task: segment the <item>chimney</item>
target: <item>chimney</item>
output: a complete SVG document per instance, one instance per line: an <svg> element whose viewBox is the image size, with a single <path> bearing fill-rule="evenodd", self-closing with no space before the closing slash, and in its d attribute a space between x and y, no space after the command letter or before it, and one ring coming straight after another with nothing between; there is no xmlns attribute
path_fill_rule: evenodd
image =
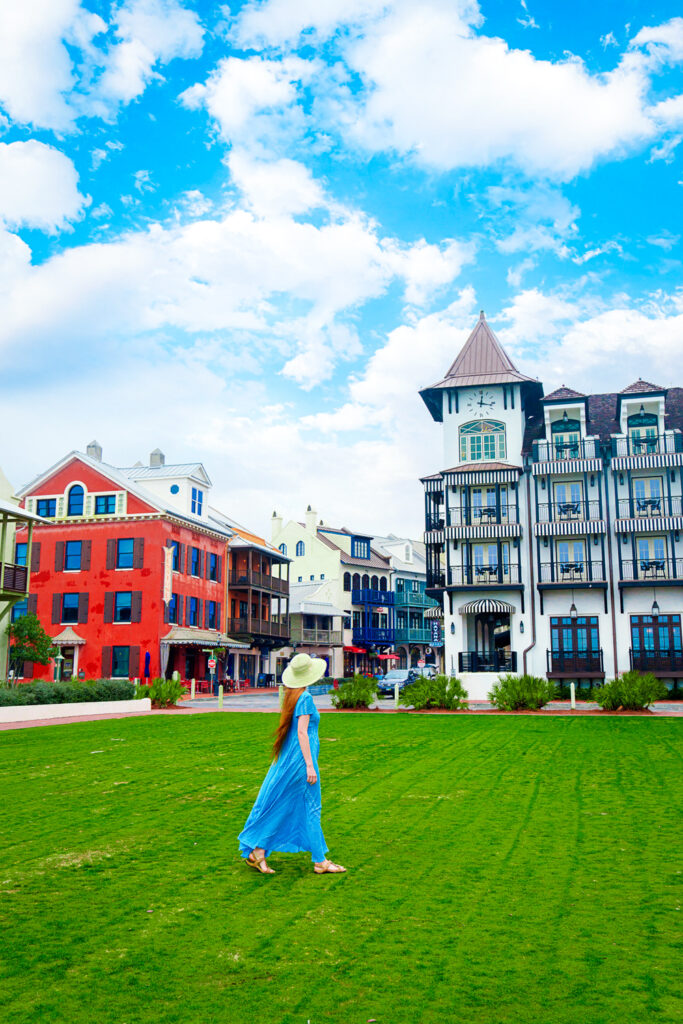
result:
<svg viewBox="0 0 683 1024"><path fill-rule="evenodd" d="M273 511L271 522L271 538L274 542L282 530L283 524L283 518L275 511Z"/></svg>
<svg viewBox="0 0 683 1024"><path fill-rule="evenodd" d="M165 455L161 450L157 448L150 455L150 467L159 467L165 465Z"/></svg>
<svg viewBox="0 0 683 1024"><path fill-rule="evenodd" d="M96 440L92 440L88 445L86 449L86 454L93 459L100 462L102 461L102 448Z"/></svg>
<svg viewBox="0 0 683 1024"><path fill-rule="evenodd" d="M316 521L317 515L316 511L312 509L311 505L308 505L305 518L306 529L308 533L316 534L317 530Z"/></svg>

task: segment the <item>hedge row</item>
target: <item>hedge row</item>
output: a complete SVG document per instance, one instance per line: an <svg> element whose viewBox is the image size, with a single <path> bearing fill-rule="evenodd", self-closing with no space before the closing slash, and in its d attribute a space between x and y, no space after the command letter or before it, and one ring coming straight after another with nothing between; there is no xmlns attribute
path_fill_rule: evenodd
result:
<svg viewBox="0 0 683 1024"><path fill-rule="evenodd" d="M0 707L90 702L99 702L134 699L135 689L132 683L125 680L78 680L80 681L55 683L38 682L11 687L0 687Z"/></svg>

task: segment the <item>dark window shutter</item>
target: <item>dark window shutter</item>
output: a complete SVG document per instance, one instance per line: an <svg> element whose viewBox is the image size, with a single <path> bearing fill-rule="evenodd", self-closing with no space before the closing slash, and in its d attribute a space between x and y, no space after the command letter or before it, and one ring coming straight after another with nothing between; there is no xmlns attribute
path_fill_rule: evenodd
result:
<svg viewBox="0 0 683 1024"><path fill-rule="evenodd" d="M189 544L187 547L186 562L185 571L188 576L191 571L191 566L192 548Z"/></svg>
<svg viewBox="0 0 683 1024"><path fill-rule="evenodd" d="M204 578L209 579L210 569L210 565L211 553L206 551L204 561L204 570L203 574Z"/></svg>
<svg viewBox="0 0 683 1024"><path fill-rule="evenodd" d="M144 538L134 538L133 563L133 568L139 569L144 567Z"/></svg>
<svg viewBox="0 0 683 1024"><path fill-rule="evenodd" d="M221 602L217 602L216 607L216 629L220 632L222 632L223 625L221 619Z"/></svg>
<svg viewBox="0 0 683 1024"><path fill-rule="evenodd" d="M62 541L57 541L55 547L55 572L60 572L64 570L65 543Z"/></svg>
<svg viewBox="0 0 683 1024"><path fill-rule="evenodd" d="M197 606L197 626L202 629L203 617L203 606L205 603L202 599L198 599Z"/></svg>
<svg viewBox="0 0 683 1024"><path fill-rule="evenodd" d="M102 646L102 678L108 678L111 676L112 668L112 646Z"/></svg>
<svg viewBox="0 0 683 1024"><path fill-rule="evenodd" d="M58 593L54 593L52 599L52 624L59 624L61 617L61 613L62 595Z"/></svg>
<svg viewBox="0 0 683 1024"><path fill-rule="evenodd" d="M170 606L168 602L163 602L163 620L164 624L169 624L170 619L169 616L169 608Z"/></svg>
<svg viewBox="0 0 683 1024"><path fill-rule="evenodd" d="M179 544L178 568L178 572L183 573L185 569L185 544Z"/></svg>
<svg viewBox="0 0 683 1024"><path fill-rule="evenodd" d="M34 670L34 663L26 660L23 664L22 673L23 678L33 678Z"/></svg>
<svg viewBox="0 0 683 1024"><path fill-rule="evenodd" d="M30 594L27 599L27 612L31 614L37 614L37 594Z"/></svg>
<svg viewBox="0 0 683 1024"><path fill-rule="evenodd" d="M207 628L208 603L208 601L205 601L204 606L204 617L203 624L200 622L199 624L203 626L203 628Z"/></svg>
<svg viewBox="0 0 683 1024"><path fill-rule="evenodd" d="M86 592L78 595L78 623L87 623L88 618L89 600L89 594Z"/></svg>
<svg viewBox="0 0 683 1024"><path fill-rule="evenodd" d="M31 563L30 568L31 572L38 572L40 568L41 542L33 542L31 553Z"/></svg>
<svg viewBox="0 0 683 1024"><path fill-rule="evenodd" d="M140 666L140 646L131 646L129 649L129 678L139 678Z"/></svg>
<svg viewBox="0 0 683 1024"><path fill-rule="evenodd" d="M90 570L91 566L91 556L92 540L86 540L82 542L81 559L81 570Z"/></svg>
<svg viewBox="0 0 683 1024"><path fill-rule="evenodd" d="M138 623L141 621L142 592L138 591L136 592L132 592L131 605L131 622Z"/></svg>
<svg viewBox="0 0 683 1024"><path fill-rule="evenodd" d="M200 551L199 566L199 577L202 578L204 577L205 569L205 565L206 555L204 551Z"/></svg>
<svg viewBox="0 0 683 1024"><path fill-rule="evenodd" d="M184 599L182 595L178 595L177 602L177 625L183 625L184 621L183 618L183 613Z"/></svg>
<svg viewBox="0 0 683 1024"><path fill-rule="evenodd" d="M113 592L109 591L105 593L104 600L104 610L103 621L110 624L113 620L114 603L115 597Z"/></svg>
<svg viewBox="0 0 683 1024"><path fill-rule="evenodd" d="M217 558L217 582L221 582L222 578L222 566L223 558L220 554Z"/></svg>
<svg viewBox="0 0 683 1024"><path fill-rule="evenodd" d="M116 539L111 538L107 540L106 557L106 570L112 570L115 568L116 560Z"/></svg>

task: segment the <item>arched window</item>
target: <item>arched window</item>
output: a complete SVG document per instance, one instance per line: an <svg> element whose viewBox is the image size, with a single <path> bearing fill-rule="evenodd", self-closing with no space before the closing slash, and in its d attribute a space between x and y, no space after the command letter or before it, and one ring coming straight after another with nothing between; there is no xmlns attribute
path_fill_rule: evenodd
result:
<svg viewBox="0 0 683 1024"><path fill-rule="evenodd" d="M296 557L300 557L305 555L305 545L303 541L298 541L296 547Z"/></svg>
<svg viewBox="0 0 683 1024"><path fill-rule="evenodd" d="M368 574L363 574L362 579L362 588L365 589L369 589L369 578Z"/></svg>
<svg viewBox="0 0 683 1024"><path fill-rule="evenodd" d="M377 576L373 575L371 579L370 586L372 590L378 590L379 588L379 581Z"/></svg>
<svg viewBox="0 0 683 1024"><path fill-rule="evenodd" d="M629 416L627 421L629 442L629 452L633 454L641 454L656 453L658 449L658 417L654 414L642 412Z"/></svg>
<svg viewBox="0 0 683 1024"><path fill-rule="evenodd" d="M84 504L84 490L81 485L77 484L71 487L68 493L68 516L79 516L83 514Z"/></svg>
<svg viewBox="0 0 683 1024"><path fill-rule="evenodd" d="M463 425L460 429L460 454L461 462L493 461L506 458L506 445L505 426L502 422L494 421L486 421L482 422L473 422Z"/></svg>
<svg viewBox="0 0 683 1024"><path fill-rule="evenodd" d="M279 551L284 555L288 554L287 553L287 547L285 543L283 543L279 545Z"/></svg>
<svg viewBox="0 0 683 1024"><path fill-rule="evenodd" d="M345 592L351 592L351 576L350 572L345 572L343 579L343 588Z"/></svg>
<svg viewBox="0 0 683 1024"><path fill-rule="evenodd" d="M354 572L353 579L353 589L356 590L360 589L361 585L361 581L360 574Z"/></svg>
<svg viewBox="0 0 683 1024"><path fill-rule="evenodd" d="M379 583L379 587L380 591L386 591L387 589L387 580L385 577L381 577Z"/></svg>

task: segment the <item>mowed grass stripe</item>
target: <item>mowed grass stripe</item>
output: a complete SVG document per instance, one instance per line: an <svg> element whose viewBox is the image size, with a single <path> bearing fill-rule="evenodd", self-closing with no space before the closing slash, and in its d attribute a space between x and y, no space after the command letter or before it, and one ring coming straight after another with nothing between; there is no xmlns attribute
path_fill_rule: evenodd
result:
<svg viewBox="0 0 683 1024"><path fill-rule="evenodd" d="M14 787L18 798L4 802L4 833L13 845L0 882L0 915L6 936L0 976L6 1021L212 1021L317 1022L321 1021L440 1022L444 1020L553 1022L677 1020L680 1015L678 882L678 722L657 720L328 716L321 720L324 826L332 852L352 869L345 879L313 878L307 856L272 858L279 876L263 880L240 864L235 840L266 771L274 715L205 716L114 721L6 733L0 740L0 785Z"/></svg>

